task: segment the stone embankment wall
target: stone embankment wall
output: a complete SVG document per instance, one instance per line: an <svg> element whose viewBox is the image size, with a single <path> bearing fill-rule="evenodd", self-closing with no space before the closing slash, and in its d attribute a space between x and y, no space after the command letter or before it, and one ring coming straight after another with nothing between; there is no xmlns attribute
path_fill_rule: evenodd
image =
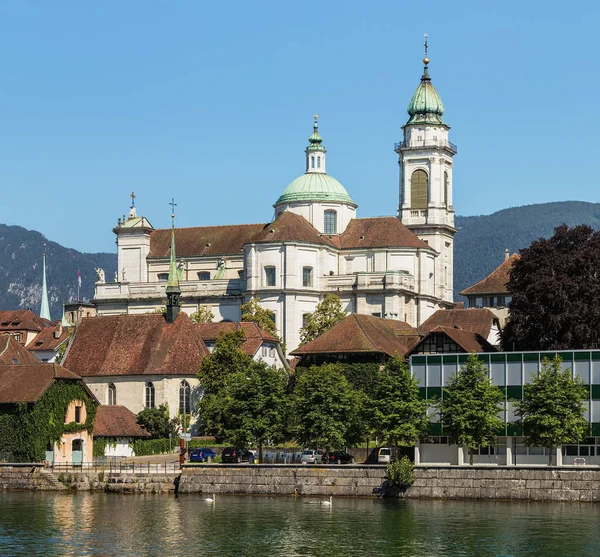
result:
<svg viewBox="0 0 600 557"><path fill-rule="evenodd" d="M180 479L178 492L182 493L291 495L310 496L372 496L375 490L382 485L386 472L384 467L361 466L283 465L186 465Z"/></svg>
<svg viewBox="0 0 600 557"><path fill-rule="evenodd" d="M13 490L63 490L67 488L64 485L58 482L57 478L53 475L49 473L40 465L23 465L12 467L0 467L0 489L4 490L8 489Z"/></svg>

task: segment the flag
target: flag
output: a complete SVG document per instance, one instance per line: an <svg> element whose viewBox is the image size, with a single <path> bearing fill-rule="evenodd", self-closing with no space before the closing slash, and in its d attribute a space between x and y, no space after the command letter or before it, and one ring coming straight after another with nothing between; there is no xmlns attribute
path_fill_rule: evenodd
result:
<svg viewBox="0 0 600 557"><path fill-rule="evenodd" d="M81 274L79 268L78 271L78 287L81 288Z"/></svg>

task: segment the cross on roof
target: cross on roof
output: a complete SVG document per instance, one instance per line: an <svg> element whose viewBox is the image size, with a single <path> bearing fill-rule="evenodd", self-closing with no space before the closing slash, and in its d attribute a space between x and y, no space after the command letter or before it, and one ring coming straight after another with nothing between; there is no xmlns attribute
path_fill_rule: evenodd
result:
<svg viewBox="0 0 600 557"><path fill-rule="evenodd" d="M175 206L177 206L178 205L174 202L174 198L173 197L170 203L172 210L172 218L174 218Z"/></svg>
<svg viewBox="0 0 600 557"><path fill-rule="evenodd" d="M130 195L132 201L132 205L130 206L134 207L135 205L135 197L136 197L134 192L132 190L132 193Z"/></svg>

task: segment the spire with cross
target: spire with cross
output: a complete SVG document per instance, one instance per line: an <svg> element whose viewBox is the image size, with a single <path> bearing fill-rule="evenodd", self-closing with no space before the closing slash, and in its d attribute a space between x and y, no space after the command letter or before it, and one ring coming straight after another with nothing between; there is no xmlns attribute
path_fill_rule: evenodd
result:
<svg viewBox="0 0 600 557"><path fill-rule="evenodd" d="M174 201L173 197L170 203L171 207L172 229L171 242L170 259L169 272L166 292L167 296L166 315L166 321L172 323L176 318L180 307L179 300L181 293L178 277L176 257L174 220L175 216L175 208L177 204Z"/></svg>

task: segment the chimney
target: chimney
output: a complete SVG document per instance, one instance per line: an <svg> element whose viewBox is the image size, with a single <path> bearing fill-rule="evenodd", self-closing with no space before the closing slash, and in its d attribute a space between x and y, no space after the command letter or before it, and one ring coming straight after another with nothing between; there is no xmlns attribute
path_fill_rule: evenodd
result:
<svg viewBox="0 0 600 557"><path fill-rule="evenodd" d="M508 260L510 256L509 250L510 249L506 248L504 254L504 261L506 261Z"/></svg>
<svg viewBox="0 0 600 557"><path fill-rule="evenodd" d="M62 333L62 325L63 324L59 323L55 326L54 334L54 338L56 339L60 338L60 337Z"/></svg>

